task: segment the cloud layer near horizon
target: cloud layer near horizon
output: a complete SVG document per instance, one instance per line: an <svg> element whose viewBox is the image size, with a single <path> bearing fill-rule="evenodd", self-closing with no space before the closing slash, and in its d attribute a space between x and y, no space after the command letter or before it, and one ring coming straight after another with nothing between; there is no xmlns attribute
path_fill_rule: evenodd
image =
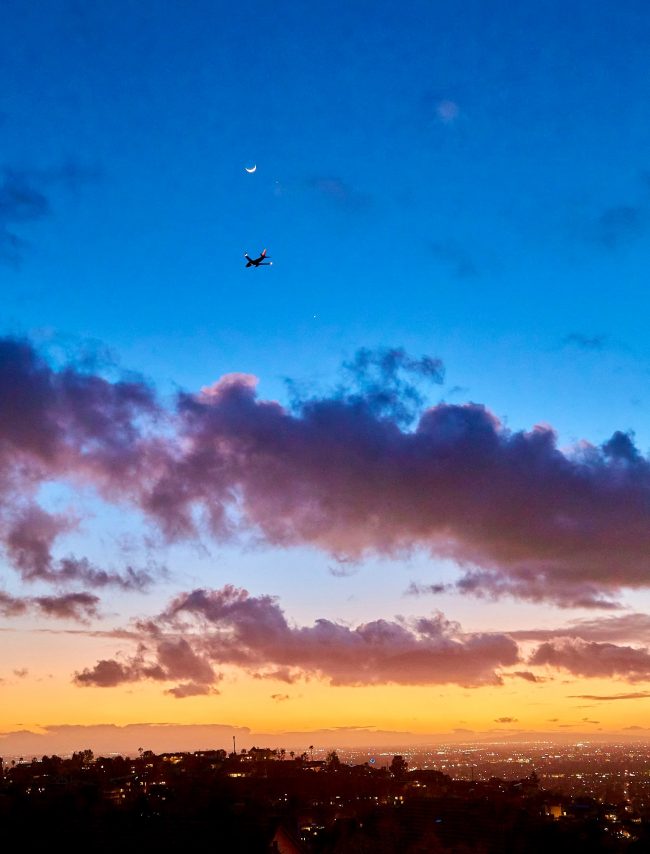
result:
<svg viewBox="0 0 650 854"><path fill-rule="evenodd" d="M98 755L109 755L117 751L123 754L136 756L142 746L155 752L172 751L191 751L205 749L232 749L232 737L236 738L237 748L249 748L253 745L303 750L314 744L318 750L348 746L376 748L438 743L491 742L503 739L503 731L489 729L479 732L464 728L449 731L428 733L380 729L353 726L301 731L267 732L253 731L248 727L223 724L178 724L135 723L122 726L112 724L44 726L40 732L21 730L0 733L0 753L6 758L12 756L39 757L46 754L68 755L81 749L90 748ZM550 741L550 733L508 730L508 740L530 741L541 737ZM638 732L643 727L628 727L629 732L617 732L615 741L639 739ZM574 730L565 733L553 732L552 740L574 742L580 734ZM592 741L612 739L611 733L598 733L590 732L587 737Z"/></svg>
<svg viewBox="0 0 650 854"><path fill-rule="evenodd" d="M75 675L75 682L81 686L109 687L144 679L184 681L185 688L172 689L178 698L205 692L200 686L212 686L220 679L212 667L230 665L245 669L255 677L289 682L312 677L326 679L333 685L362 685L385 684L418 685L455 683L470 686L501 683L498 669L518 662L518 645L504 633L462 633L459 626L440 615L410 620L375 620L352 628L322 618L312 626L291 626L273 596L250 596L247 591L228 585L218 590L197 589L175 597L163 614L139 624L141 635L137 654L119 659L105 659Z"/></svg>
<svg viewBox="0 0 650 854"><path fill-rule="evenodd" d="M440 404L417 414L422 401L415 380L442 381L442 364L430 358L412 359L402 351L361 351L348 367L354 385L295 401L292 408L256 398L254 377L231 373L198 394L180 393L172 410L163 407L150 387L139 380L113 382L71 364L55 371L26 340L0 339L0 539L6 556L24 581L140 588L152 579L143 571L107 572L80 558L53 559L55 540L76 526L78 518L48 513L35 501L39 484L53 480L93 485L105 500L136 507L171 540L210 535L223 540L249 530L278 546L311 545L341 558L360 559L369 554L397 554L415 547L455 560L463 570L456 589L475 595L507 595L568 606L611 607L620 587L646 587L650 581L650 462L639 453L629 435L619 432L599 447L583 442L569 451L560 451L552 428L538 425L529 431L509 431L483 404Z"/></svg>

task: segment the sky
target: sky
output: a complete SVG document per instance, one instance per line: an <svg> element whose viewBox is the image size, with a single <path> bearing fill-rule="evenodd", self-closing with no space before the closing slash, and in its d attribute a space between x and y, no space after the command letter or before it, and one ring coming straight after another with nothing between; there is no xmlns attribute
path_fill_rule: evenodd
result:
<svg viewBox="0 0 650 854"><path fill-rule="evenodd" d="M650 689L650 423L647 273L650 257L650 17L643 2L430 2L329 4L188 2L52 1L46 7L4 0L0 47L0 218L0 754L106 747L133 751L134 738L163 750L230 737L300 745L470 738L644 738ZM266 247L273 266L245 268Z"/></svg>

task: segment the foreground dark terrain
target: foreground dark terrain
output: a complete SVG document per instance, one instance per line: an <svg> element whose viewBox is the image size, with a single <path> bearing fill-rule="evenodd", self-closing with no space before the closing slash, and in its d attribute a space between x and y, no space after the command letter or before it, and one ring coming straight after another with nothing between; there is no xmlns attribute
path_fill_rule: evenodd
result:
<svg viewBox="0 0 650 854"><path fill-rule="evenodd" d="M440 771L413 770L397 755L387 768L342 763L334 751L323 762L272 750L254 748L236 755L221 750L156 755L142 750L138 758L96 757L88 749L65 759L53 756L4 764L0 785L0 819L4 842L14 841L32 849L57 847L67 851L124 852L212 851L235 852L387 852L473 852L493 854L512 852L650 852L650 816L628 801L609 803L541 788L535 773L520 780L455 780Z"/></svg>

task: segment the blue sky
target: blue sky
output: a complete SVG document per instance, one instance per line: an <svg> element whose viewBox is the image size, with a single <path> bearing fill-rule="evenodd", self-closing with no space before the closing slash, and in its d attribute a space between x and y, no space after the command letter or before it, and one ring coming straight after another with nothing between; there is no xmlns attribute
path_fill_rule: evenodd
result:
<svg viewBox="0 0 650 854"><path fill-rule="evenodd" d="M501 4L337 4L299 8L292 4L140 3L50 3L46 9L6 3L2 43L2 138L2 161L9 168L23 170L49 200L49 216L8 226L28 242L18 268L2 267L6 328L95 338L118 351L123 365L165 383L196 387L231 369L259 373L268 394L279 394L283 375L330 376L340 360L362 345L397 344L445 358L449 380L521 426L548 419L566 434L602 439L615 426L644 431L642 409L648 351L645 339L647 239L650 210L647 48L649 23L642 4L585 3ZM240 256L267 246L275 261L272 270L244 270ZM558 345L571 333L601 338L601 350ZM257 162L253 177L243 170Z"/></svg>
<svg viewBox="0 0 650 854"><path fill-rule="evenodd" d="M0 49L0 162L6 177L33 195L27 214L0 196L2 333L25 333L55 354L94 341L114 352L122 368L143 374L168 394L179 388L196 390L232 370L259 375L261 396L286 400L285 377L329 387L337 381L337 367L361 346L398 346L444 359L447 382L432 389L430 401L480 401L517 430L542 421L557 428L562 445L584 438L600 444L616 429L634 430L642 451L650 447L647 322L650 218L649 17L645 2L389 3L57 2L31 4L4 2ZM212 546L210 555L187 548L165 553L178 579L232 581L282 596L296 614L313 620L318 608L292 580L306 562L316 567L322 586L319 604L348 619L411 608L399 597L412 577L425 578L429 559L418 556L412 568L381 561L349 579L331 579L328 558L308 549L255 552ZM104 559L115 547L112 531L134 524L88 498L97 516L70 544ZM275 265L259 270L244 269L243 254L267 247ZM476 619L478 627L504 619L507 603ZM473 610L462 599L452 617ZM54 491L53 506L65 506L66 496ZM24 242L12 247L8 232Z"/></svg>

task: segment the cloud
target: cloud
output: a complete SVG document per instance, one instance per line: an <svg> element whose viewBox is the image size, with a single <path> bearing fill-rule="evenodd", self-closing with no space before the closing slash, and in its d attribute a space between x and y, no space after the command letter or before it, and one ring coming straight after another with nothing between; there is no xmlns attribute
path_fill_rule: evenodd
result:
<svg viewBox="0 0 650 854"><path fill-rule="evenodd" d="M58 584L80 582L93 587L115 586L125 590L144 590L152 583L152 577L149 572L128 567L123 573L110 572L95 567L85 558L68 557L57 560L53 559L51 550L55 540L60 534L76 527L75 521L65 516L48 513L34 503L24 505L23 510L16 513L7 528L5 536L6 553L14 567L18 570L25 581L42 581Z"/></svg>
<svg viewBox="0 0 650 854"><path fill-rule="evenodd" d="M129 682L133 682L148 678L160 680L164 679L165 675L161 668L155 666L149 667L144 665L140 659L133 659L127 663L122 663L114 659L103 659L98 661L92 669L86 669L79 673L75 673L74 680L80 686L112 687Z"/></svg>
<svg viewBox="0 0 650 854"><path fill-rule="evenodd" d="M260 678L292 680L314 677L327 680L331 685L363 685L386 684L418 685L454 683L471 686L500 683L498 669L518 661L517 645L505 635L494 633L466 634L441 614L415 619L377 620L350 627L321 618L311 626L291 626L273 596L250 596L245 590L228 585L218 590L197 589L175 597L166 610L153 620L141 621L142 643L135 656L122 660L104 660L74 676L77 685L107 687L143 679L184 679L208 685L217 680L213 667L227 665L239 667ZM158 641L155 650L147 649L152 641ZM178 640L166 639L174 632Z"/></svg>
<svg viewBox="0 0 650 854"><path fill-rule="evenodd" d="M650 680L650 654L647 649L604 643L590 642L577 638L565 638L542 643L530 657L529 663L533 665L547 665L568 670L575 675L587 677L618 677L630 682Z"/></svg>
<svg viewBox="0 0 650 854"><path fill-rule="evenodd" d="M343 578L350 577L358 572L358 567L350 564L350 562L342 560L343 561L338 561L336 565L327 567L329 574L337 578Z"/></svg>
<svg viewBox="0 0 650 854"><path fill-rule="evenodd" d="M26 613L31 603L29 599L14 596L0 590L0 615L7 617L19 616Z"/></svg>
<svg viewBox="0 0 650 854"><path fill-rule="evenodd" d="M504 674L503 675L513 676L521 679L525 681L536 683L544 682L544 679L529 671L513 671L512 673Z"/></svg>
<svg viewBox="0 0 650 854"><path fill-rule="evenodd" d="M0 520L0 546L23 580L140 589L151 580L150 573L133 569L120 573L101 570L82 558L52 556L61 538L80 524L76 515L49 513L36 502L39 484L62 479L73 486L93 486L106 501L137 509L171 541L208 535L223 541L248 533L280 547L311 545L342 561L356 562L372 555L396 556L417 548L458 563L462 573L453 590L480 597L509 596L567 606L613 610L622 587L641 588L650 583L650 463L637 448L631 433L617 432L599 447L583 440L570 450L560 450L553 428L540 424L527 431L511 431L481 403L425 405L424 385L442 382L444 367L438 358L409 356L402 348L362 349L344 367L344 382L331 392L294 399L290 407L258 398L252 377L234 373L194 394L179 393L173 412L162 408L151 389L141 380L113 382L71 363L56 371L26 341L0 338ZM441 589L435 577L428 583L429 593ZM415 596L425 585L408 588Z"/></svg>
<svg viewBox="0 0 650 854"><path fill-rule="evenodd" d="M603 208L584 223L585 235L592 243L598 244L605 249L614 251L641 239L647 235L650 222L650 204L648 198L648 174L641 174L637 183L637 189L636 198L632 197L609 205Z"/></svg>
<svg viewBox="0 0 650 854"><path fill-rule="evenodd" d="M17 597L0 591L0 615L7 617L21 616L31 612L39 613L44 616L60 619L69 619L86 622L90 619L98 616L99 597L83 592L31 597Z"/></svg>
<svg viewBox="0 0 650 854"><path fill-rule="evenodd" d="M97 569L86 560L71 556L54 560L52 549L56 539L77 527L79 519L71 515L49 513L36 503L35 498L39 485L47 481L62 479L99 486L109 499L127 492L145 462L140 443L147 420L152 421L158 412L152 391L141 381L110 381L69 364L58 370L51 367L28 341L2 337L0 344L0 451L0 546L24 581L43 581L58 585L80 582L85 585L99 587L114 585L127 589L142 589L151 579L149 572L129 568L123 574Z"/></svg>
<svg viewBox="0 0 650 854"><path fill-rule="evenodd" d="M0 747L3 755L16 755L39 756L46 754L69 755L83 747L92 749L97 755L111 755L117 752L137 757L140 746L144 745L155 752L172 751L191 751L224 746L231 750L233 734L237 739L237 744L255 744L255 740L248 742L252 731L246 727L231 726L227 724L200 724L196 725L137 723L121 726L113 724L81 725L56 725L46 726L39 732L24 730L0 733Z"/></svg>
<svg viewBox="0 0 650 854"><path fill-rule="evenodd" d="M446 240L433 241L429 244L434 257L450 268L452 272L457 278L462 279L472 278L478 275L478 270L475 262L470 253L461 245L452 239Z"/></svg>
<svg viewBox="0 0 650 854"><path fill-rule="evenodd" d="M113 687L121 684L146 680L162 681L185 680L189 683L184 686L179 685L168 692L177 697L191 695L187 693L192 685L195 693L209 693L209 687L220 679L206 659L196 654L184 638L161 640L156 647L153 661L147 661L148 647L144 644L140 645L135 655L122 661L115 659L102 659L93 667L74 674L74 681L78 686ZM199 685L206 686L206 691L196 690Z"/></svg>
<svg viewBox="0 0 650 854"><path fill-rule="evenodd" d="M391 392L386 393L389 415L378 409L376 392L311 399L291 413L275 402L258 401L249 384L231 384L208 402L186 394L179 399L179 418L184 454L173 459L142 503L171 535L195 530L194 511L203 507L214 533L227 537L234 528L229 512L236 498L239 517L275 545L312 545L339 556L357 560L371 553L395 554L418 545L438 556L453 559L466 568L458 589L479 596L509 595L575 607L616 608L613 598L622 586L640 587L649 583L647 555L650 544L650 463L639 454L630 435L618 432L599 448L584 442L570 452L560 452L553 429L538 425L530 431L510 432L485 406L440 404L423 412L413 432L400 428L401 413L391 412Z"/></svg>
<svg viewBox="0 0 650 854"><path fill-rule="evenodd" d="M590 694L572 695L568 695L572 698L600 701L622 700L639 699L643 699L650 698L650 692L632 692L628 693L624 693L608 695L594 695Z"/></svg>
<svg viewBox="0 0 650 854"><path fill-rule="evenodd" d="M609 346L609 341L607 336L601 334L589 336L578 332L572 332L565 336L560 343L561 347L573 346L586 351L601 351Z"/></svg>
<svg viewBox="0 0 650 854"><path fill-rule="evenodd" d="M301 752L314 744L315 752L342 747L364 747L375 750L382 745L399 753L406 745L429 747L433 743L473 743L493 746L498 729L479 731L463 727L440 732L416 732L345 726L334 728L276 732L270 733L227 724L134 723L124 726L112 724L80 725L47 725L34 732L24 729L0 733L0 756L41 756L45 754L69 755L82 748L90 748L97 756L119 754L137 756L140 746L158 753L169 751L191 751L220 748L230 751L234 735L238 749L259 745ZM536 741L574 744L580 733L575 730L576 724L571 724L575 732L509 730L508 739L526 744ZM602 743L639 741L639 730L631 726L614 733L588 733L589 740Z"/></svg>
<svg viewBox="0 0 650 854"><path fill-rule="evenodd" d="M408 587L404 592L405 595L418 597L424 595L439 595L454 589L454 585L438 583L436 584L423 584L413 581L412 580Z"/></svg>
<svg viewBox="0 0 650 854"><path fill-rule="evenodd" d="M621 204L609 207L602 212L594 224L594 239L608 249L615 249L626 243L639 237L647 230L647 211L644 205Z"/></svg>
<svg viewBox="0 0 650 854"><path fill-rule="evenodd" d="M315 191L323 197L336 203L339 207L353 211L359 211L368 208L372 202L372 197L368 194L358 190L337 176L320 175L312 177L307 183L308 188Z"/></svg>
<svg viewBox="0 0 650 854"><path fill-rule="evenodd" d="M348 403L361 403L379 417L387 417L399 423L409 424L424 404L425 398L419 386L420 381L441 385L444 379L444 366L441 360L427 356L416 358L409 356L403 348L361 348L356 353L353 360L343 363L344 384L339 387L337 398Z"/></svg>
<svg viewBox="0 0 650 854"><path fill-rule="evenodd" d="M595 641L618 641L625 640L640 643L650 644L650 615L643 613L630 613L626 614L601 616L597 618L576 620L555 629L523 629L509 632L510 636L518 640L548 640L567 637Z"/></svg>
<svg viewBox="0 0 650 854"><path fill-rule="evenodd" d="M178 685L165 691L165 693L175 697L177 699L182 699L195 696L201 696L211 694L219 694L220 692L212 686L204 683L190 682L185 682Z"/></svg>
<svg viewBox="0 0 650 854"><path fill-rule="evenodd" d="M53 186L62 186L74 190L91 178L96 177L96 171L85 169L71 161L58 168L46 170L26 169L17 169L6 166L0 170L0 261L14 266L20 262L28 246L27 242L20 234L21 226L44 219L51 214L51 202L47 194Z"/></svg>
<svg viewBox="0 0 650 854"><path fill-rule="evenodd" d="M17 264L21 259L27 244L15 231L16 226L42 219L50 213L50 203L29 172L4 168L0 182L0 259L6 263Z"/></svg>
<svg viewBox="0 0 650 854"><path fill-rule="evenodd" d="M82 592L78 592L52 596L44 596L36 597L32 600L45 615L62 619L86 620L91 617L97 617L99 600L97 596Z"/></svg>
<svg viewBox="0 0 650 854"><path fill-rule="evenodd" d="M458 104L452 100L442 99L436 106L436 114L440 122L447 125L454 124L460 115L460 110Z"/></svg>

